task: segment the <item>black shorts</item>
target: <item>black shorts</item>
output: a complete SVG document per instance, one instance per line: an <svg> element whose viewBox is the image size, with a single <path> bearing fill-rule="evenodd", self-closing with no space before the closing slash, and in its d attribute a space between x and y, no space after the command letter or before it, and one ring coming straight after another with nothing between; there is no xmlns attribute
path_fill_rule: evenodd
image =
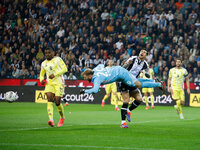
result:
<svg viewBox="0 0 200 150"><path fill-rule="evenodd" d="M122 92L128 91L128 92L137 90L139 88L129 86L121 82L119 84L118 82L118 86L121 93Z"/></svg>

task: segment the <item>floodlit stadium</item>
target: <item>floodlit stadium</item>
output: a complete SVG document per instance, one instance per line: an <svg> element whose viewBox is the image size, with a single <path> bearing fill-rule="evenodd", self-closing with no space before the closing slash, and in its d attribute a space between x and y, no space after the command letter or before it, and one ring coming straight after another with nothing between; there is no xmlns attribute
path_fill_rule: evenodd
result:
<svg viewBox="0 0 200 150"><path fill-rule="evenodd" d="M109 149L132 150L158 150L199 149L200 129L199 130L200 118L200 17L200 0L78 0L1 0L0 5L0 128L0 149L5 150L19 149L32 150L48 149L87 150L105 150Z"/></svg>

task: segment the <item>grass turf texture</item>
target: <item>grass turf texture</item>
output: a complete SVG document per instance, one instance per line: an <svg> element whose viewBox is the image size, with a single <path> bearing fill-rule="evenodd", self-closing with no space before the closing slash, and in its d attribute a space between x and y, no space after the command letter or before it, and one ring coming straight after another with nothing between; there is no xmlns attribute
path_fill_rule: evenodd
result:
<svg viewBox="0 0 200 150"><path fill-rule="evenodd" d="M163 106L156 106L154 110L144 110L145 106L141 106L133 112L131 117L132 122L128 123L129 127L128 129L120 129L120 111L118 112L114 111L114 106L107 105L102 109L100 105L84 104L71 104L65 107L65 113L66 119L63 127L60 128L56 127L52 128L47 125L48 119L46 109L46 104L26 103L0 103L0 149L9 150L11 149L16 150L28 149L29 150L53 149L60 150L92 150L99 149L97 150L112 149L129 149L144 150L149 149L153 150L170 149L200 149L200 108L183 107L183 111L185 120L180 120L173 107ZM58 112L54 106L54 120L57 125L59 118Z"/></svg>

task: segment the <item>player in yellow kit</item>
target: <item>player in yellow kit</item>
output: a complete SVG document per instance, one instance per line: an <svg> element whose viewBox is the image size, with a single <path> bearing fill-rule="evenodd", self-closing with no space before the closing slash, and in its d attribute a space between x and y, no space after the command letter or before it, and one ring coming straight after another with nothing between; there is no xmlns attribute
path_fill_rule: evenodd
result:
<svg viewBox="0 0 200 150"><path fill-rule="evenodd" d="M184 119L184 117L182 111L182 107L185 103L184 85L184 81L186 78L187 89L187 93L190 94L189 81L188 73L186 69L180 66L182 65L181 59L177 58L176 61L176 67L170 69L169 73L168 84L168 91L171 92L172 98L176 101L176 105L174 107L177 111L180 117L180 119Z"/></svg>
<svg viewBox="0 0 200 150"><path fill-rule="evenodd" d="M109 98L110 94L113 93L113 98L115 102L115 110L119 111L118 105L118 101L119 99L117 95L117 89L116 82L112 82L114 83L106 84L105 87L106 95L104 97L102 101L101 107L102 106L103 108L105 104L105 100ZM110 60L108 62L108 67L112 67L113 66L113 62L114 61Z"/></svg>
<svg viewBox="0 0 200 150"><path fill-rule="evenodd" d="M151 98L151 108L154 109L154 98L153 91L154 93L154 88L143 88L142 91L144 94L144 99L146 103L146 108L144 109L148 110L149 109L148 94L148 92ZM143 72L140 74L140 77L147 79L154 79L154 72L152 68L149 68L149 72L150 78L147 78Z"/></svg>
<svg viewBox="0 0 200 150"><path fill-rule="evenodd" d="M60 119L57 125L59 127L61 127L63 124L65 118L64 116L64 112L63 107L61 103L61 97L63 96L64 92L64 83L63 74L68 71L66 66L62 59L59 57L54 57L54 52L52 48L48 47L47 49L46 47L45 54L46 60L43 61L41 65L40 80L41 84L45 84L44 77L44 76L46 72L47 83L45 87L45 93L47 96L48 101L47 106L47 110L49 119L48 124L53 127L54 126L53 115L53 102L54 100L57 107L57 109L60 115Z"/></svg>

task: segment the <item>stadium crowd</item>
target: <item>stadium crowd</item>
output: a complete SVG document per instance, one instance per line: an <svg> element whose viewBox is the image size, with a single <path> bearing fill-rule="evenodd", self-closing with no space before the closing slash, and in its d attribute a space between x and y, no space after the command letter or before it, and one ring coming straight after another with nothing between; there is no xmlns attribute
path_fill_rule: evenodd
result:
<svg viewBox="0 0 200 150"><path fill-rule="evenodd" d="M113 59L116 65L120 65L128 58L134 55L138 55L141 49L148 49L147 61L154 70L156 76L165 81L167 81L169 69L175 66L175 61L177 57L181 57L184 67L189 71L190 82L200 82L200 7L200 0L177 0L88 0L42 0L38 1L32 0L2 0L0 4L0 78L28 78L35 79L39 77L41 63L45 58L44 53L45 47L52 47L56 55L61 57L67 65L69 72L65 75L65 79L73 80L74 79L81 79L81 73L88 67L93 68L100 63L107 64L108 58Z"/></svg>

